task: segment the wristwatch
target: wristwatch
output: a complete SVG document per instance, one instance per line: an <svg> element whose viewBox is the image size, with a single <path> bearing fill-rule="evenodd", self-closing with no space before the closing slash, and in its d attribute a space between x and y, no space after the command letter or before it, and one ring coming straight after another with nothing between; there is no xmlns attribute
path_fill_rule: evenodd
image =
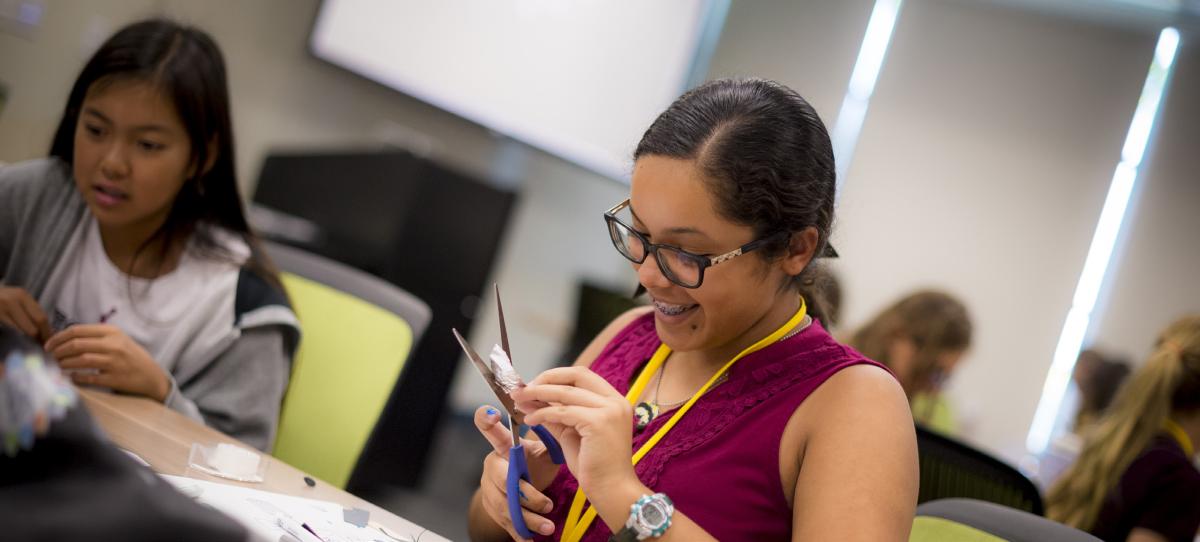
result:
<svg viewBox="0 0 1200 542"><path fill-rule="evenodd" d="M631 506L630 516L622 529L610 537L609 542L628 542L641 541L651 537L661 536L669 528L674 510L674 506L671 500L663 493L656 493L652 495L644 495Z"/></svg>

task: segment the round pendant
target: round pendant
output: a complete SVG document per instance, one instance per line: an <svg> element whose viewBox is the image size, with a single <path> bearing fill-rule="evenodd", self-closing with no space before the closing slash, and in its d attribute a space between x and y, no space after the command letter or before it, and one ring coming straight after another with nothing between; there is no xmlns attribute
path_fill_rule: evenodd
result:
<svg viewBox="0 0 1200 542"><path fill-rule="evenodd" d="M650 424L659 413L657 405L645 402L640 402L635 407L634 413L636 428L639 432Z"/></svg>

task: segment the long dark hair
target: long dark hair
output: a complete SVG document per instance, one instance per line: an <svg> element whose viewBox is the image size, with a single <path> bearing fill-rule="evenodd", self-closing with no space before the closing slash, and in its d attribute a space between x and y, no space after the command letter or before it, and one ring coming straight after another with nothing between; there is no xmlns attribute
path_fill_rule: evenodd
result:
<svg viewBox="0 0 1200 542"><path fill-rule="evenodd" d="M706 175L709 189L717 201L718 212L728 220L754 228L756 239L780 231L797 233L813 226L818 234L815 256L833 255L827 246L833 222L836 185L833 153L827 130L813 107L795 91L777 82L760 79L722 79L708 82L682 95L649 126L634 152L634 160L649 155L695 160ZM826 322L814 270L813 262L783 286L799 290L809 301L810 313ZM762 258L779 258L789 245L789 238L784 237L758 251Z"/></svg>
<svg viewBox="0 0 1200 542"><path fill-rule="evenodd" d="M138 250L139 255L149 247L159 245L161 262L174 243L190 240L199 253L217 257L230 257L210 228L197 226L217 226L239 235L252 249L247 266L282 291L276 269L264 252L258 239L246 220L235 171L234 146L225 64L220 49L206 32L163 19L151 19L130 24L109 38L87 62L73 86L49 153L70 166L73 162L75 134L83 101L94 84L107 84L117 79L147 82L158 88L173 105L190 139L193 175L185 180L164 223Z"/></svg>

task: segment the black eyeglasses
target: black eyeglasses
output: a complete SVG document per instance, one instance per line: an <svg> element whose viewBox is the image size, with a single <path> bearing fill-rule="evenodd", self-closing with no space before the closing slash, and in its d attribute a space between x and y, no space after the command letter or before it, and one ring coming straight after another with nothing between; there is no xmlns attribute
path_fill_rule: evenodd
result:
<svg viewBox="0 0 1200 542"><path fill-rule="evenodd" d="M736 257L760 248L789 234L785 231L780 231L744 245L724 254L713 257L695 254L674 246L651 243L644 235L617 219L616 214L630 205L630 199L626 199L606 212L604 216L607 223L611 239L618 252L634 263L642 264L648 255L653 254L658 265L664 276L673 283L685 288L698 288L703 281L705 269L730 260Z"/></svg>

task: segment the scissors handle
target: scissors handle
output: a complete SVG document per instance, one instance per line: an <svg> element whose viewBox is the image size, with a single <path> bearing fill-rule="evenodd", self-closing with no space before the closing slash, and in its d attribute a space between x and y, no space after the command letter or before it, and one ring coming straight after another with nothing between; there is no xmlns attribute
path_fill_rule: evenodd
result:
<svg viewBox="0 0 1200 542"><path fill-rule="evenodd" d="M545 427L541 425L535 425L530 427L543 443L546 447L554 464L561 465L566 461L560 445L557 441Z"/></svg>
<svg viewBox="0 0 1200 542"><path fill-rule="evenodd" d="M523 508L521 504L520 489L520 479L531 483L523 445L518 444L510 448L508 470L506 481L506 487L508 506L514 528L523 539L533 539L533 534L526 525L523 518Z"/></svg>

